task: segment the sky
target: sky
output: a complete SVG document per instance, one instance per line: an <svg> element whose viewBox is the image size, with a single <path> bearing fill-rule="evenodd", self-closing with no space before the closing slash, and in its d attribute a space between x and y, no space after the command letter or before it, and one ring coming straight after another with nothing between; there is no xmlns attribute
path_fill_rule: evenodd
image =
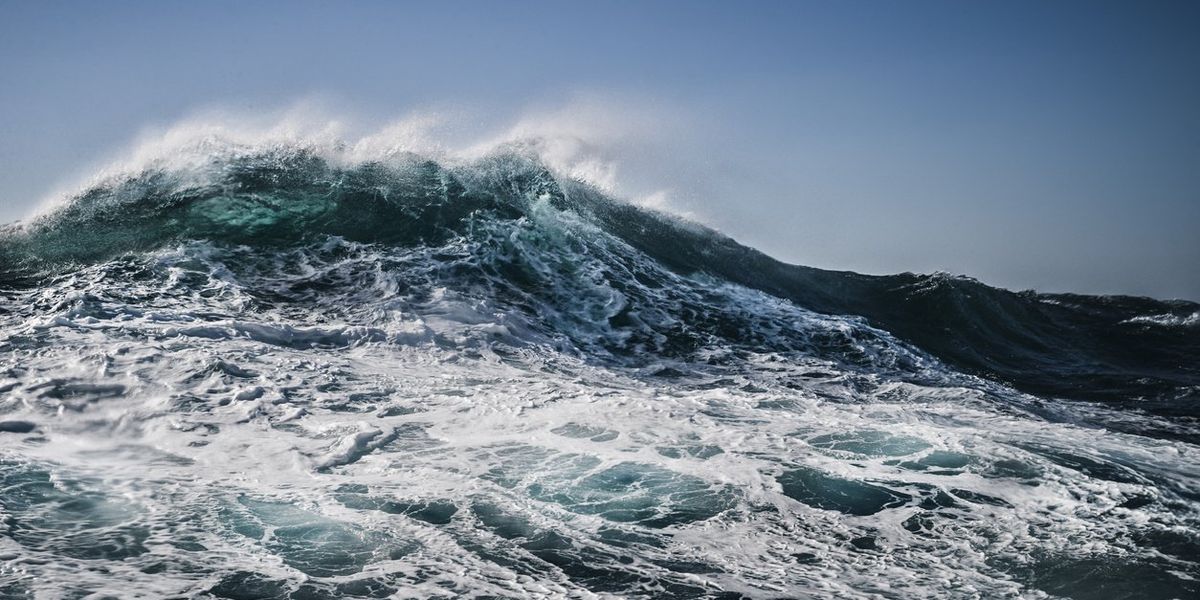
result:
<svg viewBox="0 0 1200 600"><path fill-rule="evenodd" d="M214 109L242 115L272 114L300 103L319 105L321 113L362 123L384 123L417 110L467 115L463 127L495 128L539 115L573 119L579 135L597 135L616 167L617 189L630 196L653 195L661 206L690 216L787 262L872 273L949 271L1008 288L1200 298L1200 3L1163 1L841 2L626 1L582 2L19 2L0 0L0 223L20 219L151 132Z"/></svg>

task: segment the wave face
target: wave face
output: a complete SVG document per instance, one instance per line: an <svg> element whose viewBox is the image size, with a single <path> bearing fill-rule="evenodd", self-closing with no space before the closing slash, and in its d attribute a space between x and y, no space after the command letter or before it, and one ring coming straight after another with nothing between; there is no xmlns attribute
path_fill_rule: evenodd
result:
<svg viewBox="0 0 1200 600"><path fill-rule="evenodd" d="M1188 597L1200 594L1200 334L1196 304L1135 298L1013 293L950 275L866 276L783 264L703 227L611 199L516 150L456 163L409 155L347 165L299 145L217 153L186 167L152 167L98 184L53 211L0 233L0 428L1 588L11 597L345 598L350 597L929 597Z"/></svg>

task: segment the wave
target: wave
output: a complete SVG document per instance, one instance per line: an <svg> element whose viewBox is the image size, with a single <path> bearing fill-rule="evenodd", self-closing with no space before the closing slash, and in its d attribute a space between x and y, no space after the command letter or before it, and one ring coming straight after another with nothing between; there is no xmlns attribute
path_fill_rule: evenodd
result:
<svg viewBox="0 0 1200 600"><path fill-rule="evenodd" d="M556 167L533 145L510 145L470 158L411 153L341 155L328 147L286 144L201 147L92 184L57 207L0 233L0 502L0 539L14 568L0 571L0 588L18 595L188 597L542 597L764 598L820 596L964 598L983 588L1008 596L1196 596L1200 573L1197 529L1196 304L1133 298L1013 293L947 274L870 276L783 264L694 222L628 204Z"/></svg>
<svg viewBox="0 0 1200 600"><path fill-rule="evenodd" d="M511 285L507 293L497 285L494 293L553 295L540 288L572 290L571 296L546 303L562 313L581 312L565 305L587 302L581 288L594 278L623 293L638 287L647 297L672 284L667 275L702 276L751 288L822 314L856 315L962 371L990 378L1037 395L1103 402L1172 417L1200 418L1200 338L1192 324L1200 304L1129 297L1013 292L949 274L872 276L785 264L699 224L617 200L593 186L555 172L529 150L511 145L472 161L434 159L408 152L346 165L302 144L205 153L206 160L186 166L153 166L99 183L27 223L8 226L0 237L0 283L9 287L34 286L57 274L133 253L149 252L192 241L278 253L332 239L415 251L467 244L490 253L487 264L440 276L452 287L479 285L491 274ZM626 325L623 351L654 346L659 353L688 335L664 335L665 326L639 338L635 321L670 321L682 311L709 320L708 332L720 329L722 320L742 334L787 345L787 335L759 336L749 319L730 318L736 307L706 307L711 299L693 298L653 317L637 311L650 309L615 297L597 299L577 320ZM519 258L502 237L520 235L537 236L540 256ZM655 264L650 269L637 262L645 256ZM622 351L611 343L604 351Z"/></svg>

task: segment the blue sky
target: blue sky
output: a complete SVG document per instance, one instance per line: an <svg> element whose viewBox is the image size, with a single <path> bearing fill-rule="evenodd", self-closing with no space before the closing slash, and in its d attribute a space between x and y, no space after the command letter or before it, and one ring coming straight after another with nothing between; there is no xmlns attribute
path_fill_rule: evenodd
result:
<svg viewBox="0 0 1200 600"><path fill-rule="evenodd" d="M164 126L206 108L221 107L244 114L271 111L314 96L329 110L381 121L419 107L468 106L489 118L568 103L577 97L616 98L615 111L634 106L686 125L665 130L624 173L640 187L672 189L677 207L751 245L791 262L876 273L943 270L965 273L1004 287L1200 298L1200 4L1192 2L469 2L385 3L361 2L0 2L0 221L20 219L53 190L108 158L149 126Z"/></svg>

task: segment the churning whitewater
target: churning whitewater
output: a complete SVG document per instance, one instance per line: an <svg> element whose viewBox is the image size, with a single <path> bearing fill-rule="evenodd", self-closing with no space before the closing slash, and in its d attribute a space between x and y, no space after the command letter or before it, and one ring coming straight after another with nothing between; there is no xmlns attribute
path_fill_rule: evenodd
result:
<svg viewBox="0 0 1200 600"><path fill-rule="evenodd" d="M1138 298L1014 293L950 275L874 277L785 265L694 223L624 203L551 167L525 145L502 146L466 161L401 152L350 160L336 149L299 144L245 145L207 140L183 160L155 160L102 180L0 237L0 596L7 598L1123 598L1200 596L1200 305Z"/></svg>

